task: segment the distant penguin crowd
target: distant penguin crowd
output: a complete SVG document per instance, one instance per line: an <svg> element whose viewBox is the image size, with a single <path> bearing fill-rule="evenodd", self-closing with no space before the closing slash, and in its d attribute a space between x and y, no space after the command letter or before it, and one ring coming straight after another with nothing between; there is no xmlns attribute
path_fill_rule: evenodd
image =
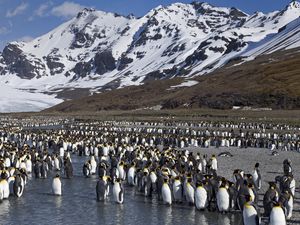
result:
<svg viewBox="0 0 300 225"><path fill-rule="evenodd" d="M218 175L218 157L234 157L228 150L217 155L213 154L209 155L188 151L186 147L203 148L213 147L262 148L268 148L271 152L278 151L300 151L300 128L286 125L279 125L247 123L236 124L230 123L210 123L202 122L197 124L184 123L114 122L78 122L66 119L49 122L42 119L38 124L32 120L0 120L0 201L14 197L21 198L31 175L36 179L52 179L51 190L54 196L63 196L61 177L74 180L72 157L87 157L82 166L82 176L89 178L93 176L99 177L95 185L96 199L101 202L110 199L119 204L126 204L125 197L128 186L134 187L136 191L150 198L156 198L164 204L170 206L174 204L187 204L201 211L216 211L220 213L242 212L244 225L256 225L261 224L261 218L266 219L270 225L285 225L287 220L292 218L296 184L293 174L292 160L284 159L282 167L282 175L274 177L274 181L268 182L269 186L263 197L263 214L258 206L258 194L262 187L262 179L259 162L253 165L253 171L247 175L242 168L232 171L232 177L222 177Z"/></svg>

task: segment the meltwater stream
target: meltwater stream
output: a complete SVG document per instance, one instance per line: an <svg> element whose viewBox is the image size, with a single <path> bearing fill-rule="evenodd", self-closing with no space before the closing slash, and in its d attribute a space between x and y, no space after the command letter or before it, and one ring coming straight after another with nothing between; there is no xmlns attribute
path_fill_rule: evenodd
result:
<svg viewBox="0 0 300 225"><path fill-rule="evenodd" d="M62 179L62 186L63 195L59 197L51 195L51 183L54 173L48 174L48 179L36 179L31 177L21 198L12 197L0 203L0 225L40 225L49 224L53 225L62 224L82 225L89 224L110 225L108 224L119 225L191 225L195 224L200 225L242 225L242 218L240 214L230 214L222 215L218 213L204 212L198 211L194 207L183 204L181 205L173 204L171 207L164 205L155 198L147 198L135 192L134 188L125 186L124 205L119 205L114 203L111 196L106 202L96 202L96 196L95 189L97 177L88 178L84 178L82 174L82 166L86 158L76 156L72 156L74 175L73 179Z"/></svg>

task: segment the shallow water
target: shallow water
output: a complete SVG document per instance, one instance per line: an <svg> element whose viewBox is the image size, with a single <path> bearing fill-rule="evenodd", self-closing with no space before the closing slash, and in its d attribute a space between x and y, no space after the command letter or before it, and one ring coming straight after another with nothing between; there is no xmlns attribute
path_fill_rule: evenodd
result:
<svg viewBox="0 0 300 225"><path fill-rule="evenodd" d="M63 189L63 196L58 197L51 195L51 179L54 174L49 174L48 179L39 179L31 178L25 189L24 195L20 198L11 197L0 204L0 225L17 224L27 225L44 224L69 224L76 225L91 224L138 225L142 224L149 225L184 225L200 224L203 225L242 225L242 219L240 214L232 214L222 215L217 213L203 212L198 211L193 207L186 205L172 205L171 207L164 205L155 198L151 199L147 198L136 192L130 187L125 187L124 205L119 205L113 202L112 196L105 202L97 202L95 192L96 180L96 176L91 178L84 178L81 173L83 162L87 159L73 156L74 177L70 180L66 179L62 179Z"/></svg>

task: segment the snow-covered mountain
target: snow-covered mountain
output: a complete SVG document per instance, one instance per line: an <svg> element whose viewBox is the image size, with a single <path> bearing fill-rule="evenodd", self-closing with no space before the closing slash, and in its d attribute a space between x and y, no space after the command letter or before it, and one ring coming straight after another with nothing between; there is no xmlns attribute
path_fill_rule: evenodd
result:
<svg viewBox="0 0 300 225"><path fill-rule="evenodd" d="M297 30L300 25L300 3L293 1L283 10L265 14L258 12L250 16L235 8L216 7L206 3L194 2L190 4L177 3L166 7L159 6L140 18L129 16L125 17L112 13L108 13L91 9L85 9L74 18L46 34L27 43L23 42L13 42L8 44L0 55L0 86L12 89L19 89L51 98L50 102L57 103L56 95L64 96L61 92L88 89L90 93L132 85L139 85L149 80L170 78L176 76L182 76L189 77L210 72L222 66L231 59L243 55L251 57L281 49L296 47L300 45ZM36 105L41 106L38 100ZM273 43L273 49L269 43Z"/></svg>

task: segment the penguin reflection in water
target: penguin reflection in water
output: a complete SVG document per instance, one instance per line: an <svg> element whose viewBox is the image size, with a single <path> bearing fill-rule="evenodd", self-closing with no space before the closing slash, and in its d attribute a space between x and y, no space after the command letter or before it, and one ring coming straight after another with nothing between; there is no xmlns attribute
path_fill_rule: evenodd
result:
<svg viewBox="0 0 300 225"><path fill-rule="evenodd" d="M61 186L62 186L59 174L58 174L53 178L52 185L52 192L54 195L61 196L62 194Z"/></svg>

